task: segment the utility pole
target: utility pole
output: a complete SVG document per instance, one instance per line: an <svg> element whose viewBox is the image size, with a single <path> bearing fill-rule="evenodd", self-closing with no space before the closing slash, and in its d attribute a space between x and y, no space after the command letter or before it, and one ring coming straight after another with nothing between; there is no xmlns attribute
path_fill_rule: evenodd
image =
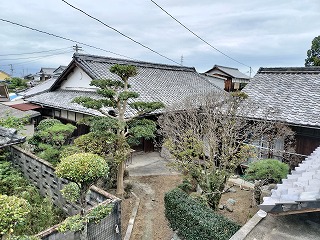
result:
<svg viewBox="0 0 320 240"><path fill-rule="evenodd" d="M77 54L79 52L77 51L82 51L82 47L81 47L76 44L77 45L73 46L73 51L74 49Z"/></svg>
<svg viewBox="0 0 320 240"><path fill-rule="evenodd" d="M252 70L251 66L250 69L250 77L251 79Z"/></svg>
<svg viewBox="0 0 320 240"><path fill-rule="evenodd" d="M183 55L181 55L181 66L183 66L183 62L184 58L183 60Z"/></svg>
<svg viewBox="0 0 320 240"><path fill-rule="evenodd" d="M9 63L11 72L11 77L13 77L13 72L14 68L13 70L13 66L14 65L10 64Z"/></svg>

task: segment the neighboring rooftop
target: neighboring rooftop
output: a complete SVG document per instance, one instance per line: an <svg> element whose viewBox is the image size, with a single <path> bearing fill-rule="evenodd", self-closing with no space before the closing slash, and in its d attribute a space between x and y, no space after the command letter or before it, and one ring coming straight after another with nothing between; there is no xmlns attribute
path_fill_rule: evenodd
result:
<svg viewBox="0 0 320 240"><path fill-rule="evenodd" d="M79 105L71 102L74 97L79 96L86 96L99 97L95 92L67 90L59 90L60 85L66 80L68 75L77 67L81 68L85 73L93 79L105 78L114 79L119 79L119 77L109 71L110 67L116 64L127 65L132 65L137 67L138 75L129 79L129 82L132 87L132 91L137 91L140 95L137 101L160 101L167 105L177 104L186 98L208 93L214 91L219 91L221 90L212 84L205 78L196 72L195 68L135 61L98 56L79 54L75 54L73 60L68 67L51 87L49 91L29 98L28 101L46 106L62 108L61 109L78 111L84 113L96 114L98 111L86 109ZM131 115L130 110L126 114Z"/></svg>
<svg viewBox="0 0 320 240"><path fill-rule="evenodd" d="M241 72L236 68L226 67L224 66L214 65L213 68L205 72L205 73L210 74L214 74L218 72L219 71L223 74L224 74L230 77L237 79L243 79L250 80L250 77L246 75Z"/></svg>
<svg viewBox="0 0 320 240"><path fill-rule="evenodd" d="M17 130L9 128L5 128L0 126L0 148L6 147L7 146L16 144L24 142L26 139L26 137L25 136L21 136L17 135Z"/></svg>
<svg viewBox="0 0 320 240"><path fill-rule="evenodd" d="M10 106L5 105L0 103L0 118L4 118L8 116L13 116L19 118L29 117L30 118L35 117L40 115L40 113L32 110L22 111L14 108Z"/></svg>
<svg viewBox="0 0 320 240"><path fill-rule="evenodd" d="M38 94L43 93L49 90L52 86L56 80L56 78L51 78L49 79L44 81L37 85L22 92L19 92L19 96L20 95L24 97L30 97Z"/></svg>
<svg viewBox="0 0 320 240"><path fill-rule="evenodd" d="M282 121L292 125L320 128L320 67L297 67L293 68L260 68L258 72L246 87L242 91L248 94L249 98L260 105L260 111L250 117L257 118L262 118L266 117L272 120ZM270 110L272 113L267 116L263 114Z"/></svg>

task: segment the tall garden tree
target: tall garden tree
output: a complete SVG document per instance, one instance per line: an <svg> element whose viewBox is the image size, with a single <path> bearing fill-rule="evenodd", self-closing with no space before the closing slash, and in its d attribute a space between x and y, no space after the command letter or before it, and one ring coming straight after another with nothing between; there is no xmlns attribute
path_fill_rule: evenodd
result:
<svg viewBox="0 0 320 240"><path fill-rule="evenodd" d="M251 143L260 138L274 127L274 123L262 120L258 121L252 121L246 117L258 110L258 106L246 100L246 94L236 94L232 95L216 93L194 100L187 101L184 106L180 105L177 109L186 109L179 111L176 109L168 109L159 120L160 127L165 139L164 145L169 151L174 158L173 165L187 177L195 185L200 186L202 190L202 194L211 208L216 209L218 205L226 183L227 179L232 175L239 164L247 160L252 154L252 148L246 143Z"/></svg>
<svg viewBox="0 0 320 240"><path fill-rule="evenodd" d="M124 186L123 182L125 162L129 156L131 150L130 143L136 143L138 139L143 137L147 139L154 137L154 131L157 129L155 124L152 120L138 118L143 115L164 107L161 102L149 102L137 101L139 94L136 92L130 90L129 78L137 75L137 70L134 66L126 65L120 65L116 64L110 68L110 72L115 74L119 77L117 80L109 79L100 79L92 80L90 84L98 88L97 93L102 97L99 99L95 99L88 97L79 97L73 100L85 107L98 110L105 115L105 124L108 130L107 131L114 134L114 149L112 153L112 157L117 164L117 195L122 196L124 192ZM135 111L135 115L126 116L128 108L130 108Z"/></svg>
<svg viewBox="0 0 320 240"><path fill-rule="evenodd" d="M313 39L311 47L307 52L307 57L305 60L305 66L320 66L320 36L318 36Z"/></svg>

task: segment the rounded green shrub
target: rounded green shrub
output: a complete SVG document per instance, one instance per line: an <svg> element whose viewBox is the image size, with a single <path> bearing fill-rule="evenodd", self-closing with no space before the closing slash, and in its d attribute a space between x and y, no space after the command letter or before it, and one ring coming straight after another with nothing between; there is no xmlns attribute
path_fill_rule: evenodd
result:
<svg viewBox="0 0 320 240"><path fill-rule="evenodd" d="M280 162L279 160L271 159L263 159L265 160L261 160L251 163L248 168L245 172L245 176L244 176L246 180L268 180L268 182L279 183L282 179L286 177L289 171L289 166L285 163Z"/></svg>

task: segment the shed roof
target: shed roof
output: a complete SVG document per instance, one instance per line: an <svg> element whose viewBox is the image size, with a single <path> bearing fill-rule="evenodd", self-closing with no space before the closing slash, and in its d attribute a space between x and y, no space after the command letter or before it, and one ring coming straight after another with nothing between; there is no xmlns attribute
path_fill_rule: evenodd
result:
<svg viewBox="0 0 320 240"><path fill-rule="evenodd" d="M273 114L268 116L269 119L282 121L292 125L295 125L320 128L320 67L296 67L294 68L260 68L258 72L246 87L242 91L248 94L250 99L260 104L260 111L255 113L252 117L257 118L262 118L262 112L266 112L269 109L273 109Z"/></svg>
<svg viewBox="0 0 320 240"><path fill-rule="evenodd" d="M136 61L98 56L81 54L75 54L73 60L68 67L52 86L49 92L41 94L28 98L28 101L49 106L78 111L85 113L97 114L98 111L88 110L77 104L71 102L74 97L79 96L88 96L99 97L95 92L63 90L59 90L61 83L66 80L66 76L76 67L80 68L88 74L93 79L105 78L114 79L119 79L119 77L109 71L110 67L116 64L125 65L131 65L136 66L138 72L137 76L130 78L129 82L132 87L132 91L137 91L140 95L137 101L160 101L167 105L172 105L184 100L187 97L193 97L201 94L205 94L214 91L221 91L215 85L211 83L205 78L196 72L195 68ZM127 111L127 116L133 114L132 109Z"/></svg>
<svg viewBox="0 0 320 240"><path fill-rule="evenodd" d="M10 106L5 105L0 103L0 118L4 118L8 116L13 116L19 118L29 117L30 118L35 117L40 115L40 113L32 110L24 111L19 110L14 108Z"/></svg>

